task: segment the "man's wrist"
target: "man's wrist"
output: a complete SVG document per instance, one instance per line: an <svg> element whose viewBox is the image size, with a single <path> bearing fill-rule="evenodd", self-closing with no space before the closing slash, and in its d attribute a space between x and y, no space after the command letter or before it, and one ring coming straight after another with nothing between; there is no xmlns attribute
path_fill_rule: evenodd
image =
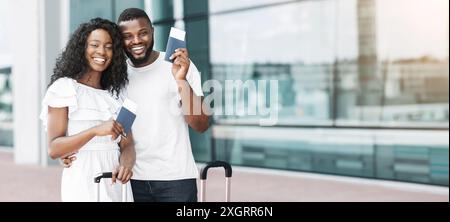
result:
<svg viewBox="0 0 450 222"><path fill-rule="evenodd" d="M129 158L121 156L120 161L120 166L124 166L122 167L127 168L131 170L134 166L135 162L134 160L130 160Z"/></svg>

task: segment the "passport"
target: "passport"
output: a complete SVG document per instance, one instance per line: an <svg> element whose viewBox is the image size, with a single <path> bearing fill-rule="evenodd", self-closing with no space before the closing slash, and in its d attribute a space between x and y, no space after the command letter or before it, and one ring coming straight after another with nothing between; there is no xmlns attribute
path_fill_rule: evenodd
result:
<svg viewBox="0 0 450 222"><path fill-rule="evenodd" d="M135 119L136 119L136 116L137 104L129 99L126 99L123 104L121 108L117 117L116 121L121 124L124 129L125 136L125 138L127 134L131 132L131 129Z"/></svg>
<svg viewBox="0 0 450 222"><path fill-rule="evenodd" d="M185 40L186 32L182 30L175 28L172 27L170 33L166 49L165 60L172 63L174 59L171 60L169 59L172 54L174 54L176 49L181 48L186 48L186 44Z"/></svg>

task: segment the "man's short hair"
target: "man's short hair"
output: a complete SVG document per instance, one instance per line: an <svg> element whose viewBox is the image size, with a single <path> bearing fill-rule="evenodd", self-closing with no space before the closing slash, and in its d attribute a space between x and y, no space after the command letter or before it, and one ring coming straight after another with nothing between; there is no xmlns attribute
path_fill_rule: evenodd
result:
<svg viewBox="0 0 450 222"><path fill-rule="evenodd" d="M122 22L127 21L131 21L137 19L142 18L146 19L149 23L150 26L152 26L152 23L146 12L144 10L137 8L127 8L129 9L125 9L120 15L118 19L117 24L119 24Z"/></svg>

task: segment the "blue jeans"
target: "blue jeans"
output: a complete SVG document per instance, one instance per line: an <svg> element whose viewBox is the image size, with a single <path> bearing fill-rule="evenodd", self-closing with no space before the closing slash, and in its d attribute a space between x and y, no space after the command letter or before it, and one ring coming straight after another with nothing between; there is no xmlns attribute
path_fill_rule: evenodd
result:
<svg viewBox="0 0 450 222"><path fill-rule="evenodd" d="M196 179L185 179L187 180L164 181L149 181L131 180L131 182L134 200L136 202L197 202L197 186Z"/></svg>

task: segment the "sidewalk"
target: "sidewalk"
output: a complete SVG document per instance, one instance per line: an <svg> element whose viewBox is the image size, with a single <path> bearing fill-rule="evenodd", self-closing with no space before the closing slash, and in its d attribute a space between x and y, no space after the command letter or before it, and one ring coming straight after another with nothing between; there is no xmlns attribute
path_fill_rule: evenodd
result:
<svg viewBox="0 0 450 222"><path fill-rule="evenodd" d="M231 200L235 202L349 202L367 202L389 201L402 202L406 201L449 202L449 187L443 187L384 181L365 179L302 173L234 167L233 172ZM13 153L0 151L0 202L11 201L51 202L60 200L59 195L60 180L62 168L57 166L52 166L47 168L32 166L20 166L13 163ZM208 176L207 191L207 201L224 201L224 172L220 170L211 170Z"/></svg>

